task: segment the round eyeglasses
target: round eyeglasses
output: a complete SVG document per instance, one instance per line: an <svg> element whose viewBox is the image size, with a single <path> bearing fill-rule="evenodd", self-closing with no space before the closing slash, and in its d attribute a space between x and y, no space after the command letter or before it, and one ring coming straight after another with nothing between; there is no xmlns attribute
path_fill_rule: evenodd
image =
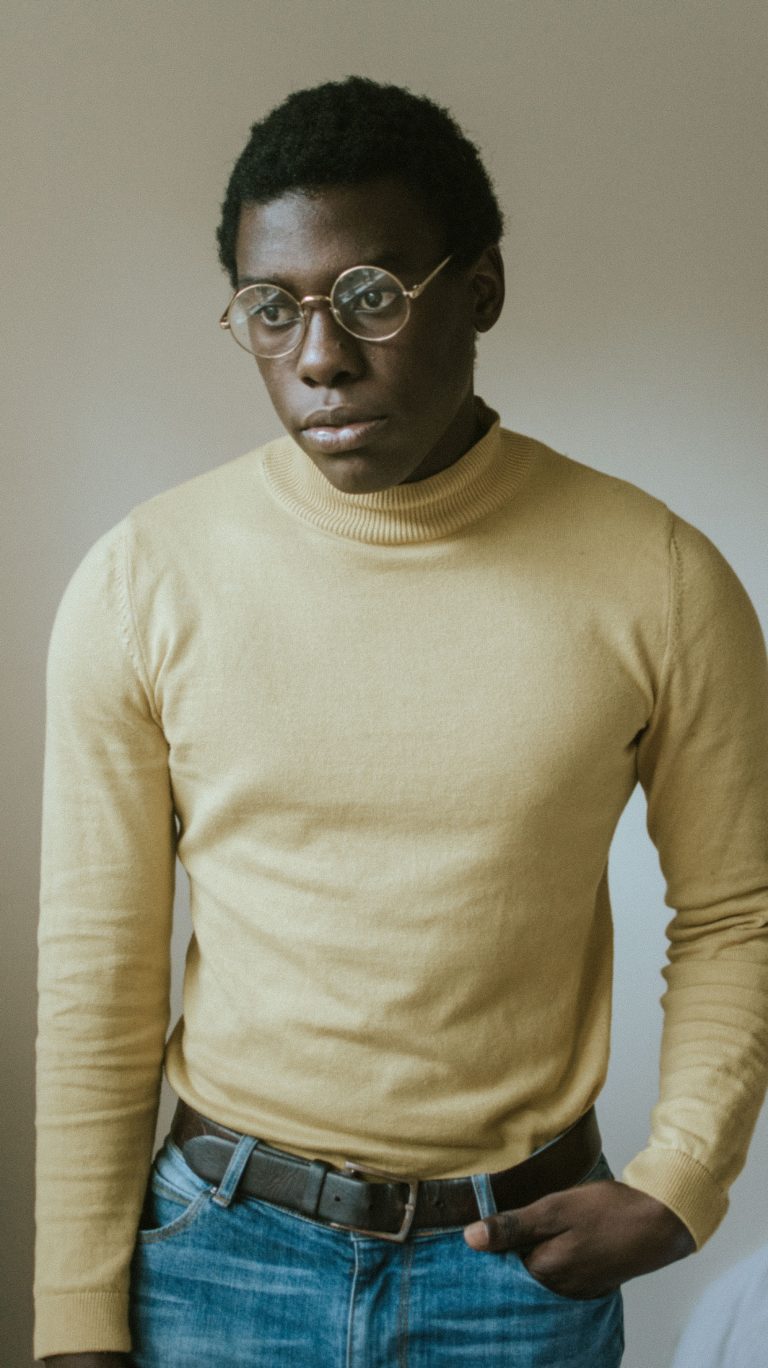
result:
<svg viewBox="0 0 768 1368"><path fill-rule="evenodd" d="M374 266L354 266L341 273L333 284L330 295L309 295L298 300L287 291L267 281L248 284L235 292L220 320L220 326L230 331L236 342L247 351L261 358L275 358L287 355L300 345L307 327L307 307L327 303L338 324L354 337L369 342L384 342L395 336L406 324L410 315L411 301L417 298L450 260L452 254L442 260L426 279L408 290L393 273Z"/></svg>

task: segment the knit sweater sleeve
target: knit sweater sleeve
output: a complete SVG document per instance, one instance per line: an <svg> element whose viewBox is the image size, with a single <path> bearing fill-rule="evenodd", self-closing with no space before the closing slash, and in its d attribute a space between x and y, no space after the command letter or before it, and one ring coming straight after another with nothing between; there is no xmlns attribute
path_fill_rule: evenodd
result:
<svg viewBox="0 0 768 1368"><path fill-rule="evenodd" d="M668 654L654 712L637 745L638 776L647 797L647 823L666 882L666 904L675 910L669 926L659 1093L648 1146L629 1163L623 1180L665 1202L686 1223L699 1247L714 1231L727 1210L727 1190L743 1166L765 1090L768 1067L768 683L765 646L754 609L736 574L704 534L677 517L672 524L670 613Z"/></svg>
<svg viewBox="0 0 768 1368"><path fill-rule="evenodd" d="M39 1022L37 1052L36 1314L34 1354L130 1349L127 1313L129 1266L151 1157L169 1007L169 961L175 862L175 832L166 740L153 706L132 619L126 563L127 519L93 545L69 582L55 618L48 654L39 940Z"/></svg>

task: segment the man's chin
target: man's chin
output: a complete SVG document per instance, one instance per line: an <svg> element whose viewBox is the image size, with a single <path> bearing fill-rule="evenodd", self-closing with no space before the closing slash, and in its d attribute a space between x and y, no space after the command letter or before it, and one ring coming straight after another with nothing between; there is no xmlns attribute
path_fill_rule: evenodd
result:
<svg viewBox="0 0 768 1368"><path fill-rule="evenodd" d="M379 492L403 482L408 478L408 472L401 476L399 470L393 477L390 466L368 449L362 449L335 456L319 453L300 443L305 453L316 467L337 490L344 493L359 494Z"/></svg>

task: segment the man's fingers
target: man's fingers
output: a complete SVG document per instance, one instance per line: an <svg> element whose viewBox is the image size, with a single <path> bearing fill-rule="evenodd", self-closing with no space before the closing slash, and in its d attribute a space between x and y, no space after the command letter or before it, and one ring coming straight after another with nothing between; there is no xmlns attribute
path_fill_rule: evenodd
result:
<svg viewBox="0 0 768 1368"><path fill-rule="evenodd" d="M547 1287L565 1297L588 1299L601 1296L629 1279L656 1270L690 1253L695 1246L693 1238L678 1216L657 1199L620 1182L599 1180L546 1196L528 1206L490 1216L465 1228L465 1239L470 1248L490 1252L512 1250L522 1256L530 1273Z"/></svg>
<svg viewBox="0 0 768 1368"><path fill-rule="evenodd" d="M529 1249L541 1241L559 1233L562 1227L555 1214L555 1202L550 1198L544 1198L525 1207L499 1213L465 1227L464 1238L471 1247L480 1250L494 1251L513 1250L519 1251Z"/></svg>

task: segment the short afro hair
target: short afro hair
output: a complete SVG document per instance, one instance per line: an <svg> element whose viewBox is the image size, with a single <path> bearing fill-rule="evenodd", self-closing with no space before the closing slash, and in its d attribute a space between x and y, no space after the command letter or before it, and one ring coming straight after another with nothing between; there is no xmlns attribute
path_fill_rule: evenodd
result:
<svg viewBox="0 0 768 1368"><path fill-rule="evenodd" d="M503 234L503 218L491 181L474 144L463 133L448 110L426 97L415 95L408 89L351 75L345 79L294 92L262 119L252 125L250 138L234 166L221 208L222 215L217 235L220 262L235 288L237 281L235 246L242 204L267 202L291 191L311 191L329 185L354 185L385 176L396 176L421 198L428 212L444 229L447 249L457 266L470 264L486 247L497 244Z"/></svg>

